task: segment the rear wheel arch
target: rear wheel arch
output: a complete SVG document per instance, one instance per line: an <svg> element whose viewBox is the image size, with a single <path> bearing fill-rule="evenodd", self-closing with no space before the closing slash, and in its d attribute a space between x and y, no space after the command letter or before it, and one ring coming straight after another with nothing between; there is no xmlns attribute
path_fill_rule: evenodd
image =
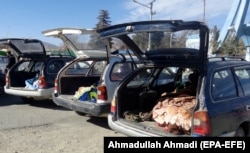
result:
<svg viewBox="0 0 250 153"><path fill-rule="evenodd" d="M236 130L235 137L245 137L245 133L242 127L240 127Z"/></svg>
<svg viewBox="0 0 250 153"><path fill-rule="evenodd" d="M241 124L236 131L235 136L236 137L245 137L250 136L250 122L245 122Z"/></svg>

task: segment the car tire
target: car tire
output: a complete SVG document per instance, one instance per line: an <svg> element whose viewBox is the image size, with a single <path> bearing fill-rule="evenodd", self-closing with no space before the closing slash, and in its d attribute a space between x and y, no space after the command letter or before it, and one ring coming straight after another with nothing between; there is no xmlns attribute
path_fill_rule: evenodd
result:
<svg viewBox="0 0 250 153"><path fill-rule="evenodd" d="M235 137L245 137L245 130L244 132L243 128L239 127L236 132L235 135Z"/></svg>

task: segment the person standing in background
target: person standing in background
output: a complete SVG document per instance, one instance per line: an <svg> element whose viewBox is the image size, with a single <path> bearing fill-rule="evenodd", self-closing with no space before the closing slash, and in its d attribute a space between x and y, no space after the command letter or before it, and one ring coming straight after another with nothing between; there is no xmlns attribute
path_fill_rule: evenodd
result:
<svg viewBox="0 0 250 153"><path fill-rule="evenodd" d="M6 72L16 63L15 58L11 53L10 51L7 51L8 63L6 66L5 72Z"/></svg>

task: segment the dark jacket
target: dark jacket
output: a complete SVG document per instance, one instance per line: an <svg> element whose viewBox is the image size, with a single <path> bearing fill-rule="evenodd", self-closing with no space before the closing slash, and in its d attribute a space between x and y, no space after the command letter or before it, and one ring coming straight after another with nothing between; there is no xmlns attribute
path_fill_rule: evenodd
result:
<svg viewBox="0 0 250 153"><path fill-rule="evenodd" d="M6 69L9 69L15 64L16 60L15 62L15 57L12 55L8 55L8 64L6 65Z"/></svg>

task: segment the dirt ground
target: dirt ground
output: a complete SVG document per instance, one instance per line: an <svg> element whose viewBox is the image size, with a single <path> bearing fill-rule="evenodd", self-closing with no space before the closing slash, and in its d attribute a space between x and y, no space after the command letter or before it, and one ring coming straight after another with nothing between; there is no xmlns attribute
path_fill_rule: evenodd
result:
<svg viewBox="0 0 250 153"><path fill-rule="evenodd" d="M44 125L42 126L32 127L28 127L20 129L13 129L0 131L0 152L3 153L99 153L103 152L103 145L104 141L103 140L104 136L119 136L119 134L109 130L105 129L101 129L92 133L90 129L83 129L79 127L71 128L73 127L67 127L67 125Z"/></svg>
<svg viewBox="0 0 250 153"><path fill-rule="evenodd" d="M50 102L43 102L32 104L21 101L19 98L11 96L7 96L3 97L0 97L0 153L104 153L104 137L115 136L124 136L111 130L108 126L106 118L96 118L78 115L73 111L61 108Z"/></svg>

